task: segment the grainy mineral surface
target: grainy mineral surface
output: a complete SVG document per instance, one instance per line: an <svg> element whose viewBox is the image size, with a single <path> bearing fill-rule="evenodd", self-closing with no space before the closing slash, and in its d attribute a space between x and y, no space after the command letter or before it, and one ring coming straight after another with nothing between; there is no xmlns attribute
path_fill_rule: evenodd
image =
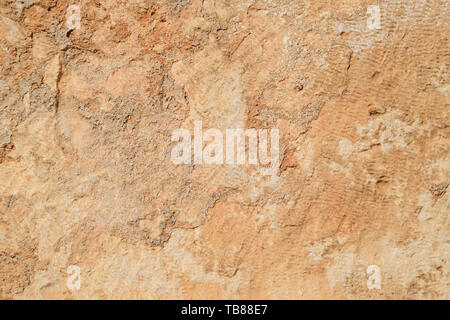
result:
<svg viewBox="0 0 450 320"><path fill-rule="evenodd" d="M337 299L450 299L449 147L450 135L450 2L446 0L172 0L162 1L140 0L0 0L0 299L112 299L248 298L299 299L316 298ZM272 177L261 175L257 165L239 165L173 164L171 132L182 127L193 132L194 122L200 120L205 129L279 129L279 173ZM79 28L74 22L78 11L66 11L71 4L79 9Z"/></svg>

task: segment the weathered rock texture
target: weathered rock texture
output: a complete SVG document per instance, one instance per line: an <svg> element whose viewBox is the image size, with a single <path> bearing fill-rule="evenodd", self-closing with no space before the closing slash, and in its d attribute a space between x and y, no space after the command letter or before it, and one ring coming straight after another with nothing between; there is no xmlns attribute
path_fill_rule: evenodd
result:
<svg viewBox="0 0 450 320"><path fill-rule="evenodd" d="M0 297L5 299L40 298L177 298L450 298L449 152L450 60L450 4L448 0L344 0L253 0L249 1L177 0L160 1L140 0L0 0ZM263 177L254 165L174 165L171 160L171 131L180 128L192 129L194 120L202 120L204 128L279 128L281 163L277 178ZM74 3L81 8L81 28L69 31L66 26L66 9ZM81 290L70 290L66 285L68 265L81 267ZM381 268L381 288L368 290L366 269L371 264ZM368 28L368 6L380 5L381 28Z"/></svg>

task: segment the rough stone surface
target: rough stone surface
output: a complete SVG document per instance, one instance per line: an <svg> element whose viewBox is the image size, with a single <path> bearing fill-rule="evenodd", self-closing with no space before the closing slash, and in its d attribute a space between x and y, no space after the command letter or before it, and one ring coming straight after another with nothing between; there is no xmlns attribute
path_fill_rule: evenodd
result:
<svg viewBox="0 0 450 320"><path fill-rule="evenodd" d="M450 123L450 3L446 0L277 0L223 1L201 0L76 0L0 0L0 299L165 298L273 298L286 299L327 298L450 299L449 151ZM194 120L202 120L204 128L279 128L281 161L279 176L273 179L261 176L253 165L174 165L170 159L172 130L193 127ZM67 30L66 9L73 4L81 6L81 29ZM75 291L66 286L69 265L80 266L81 288ZM368 289L367 266L377 265L381 273L381 289ZM381 28L368 28L368 6L380 5Z"/></svg>

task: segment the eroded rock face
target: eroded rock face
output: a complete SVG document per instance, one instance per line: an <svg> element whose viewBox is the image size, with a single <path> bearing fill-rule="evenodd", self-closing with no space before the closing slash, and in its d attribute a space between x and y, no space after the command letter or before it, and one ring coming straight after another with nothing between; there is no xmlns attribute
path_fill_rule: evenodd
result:
<svg viewBox="0 0 450 320"><path fill-rule="evenodd" d="M449 267L449 133L450 3L444 0L336 1L317 0L231 1L189 0L151 1L141 0L21 1L1 0L0 5L0 298L39 298L225 298L450 298ZM255 165L175 165L171 159L171 132L182 127L191 130L196 120L201 120L204 128L280 129L280 168L277 177L262 177ZM80 28L68 29L66 9L73 4L80 7ZM79 290L70 286L68 266L79 266L81 282Z"/></svg>

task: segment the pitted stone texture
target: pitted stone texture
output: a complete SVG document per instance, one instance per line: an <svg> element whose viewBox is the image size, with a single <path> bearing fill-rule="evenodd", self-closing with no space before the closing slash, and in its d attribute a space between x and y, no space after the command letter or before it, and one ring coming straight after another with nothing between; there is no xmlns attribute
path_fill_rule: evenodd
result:
<svg viewBox="0 0 450 320"><path fill-rule="evenodd" d="M449 152L450 4L445 0L338 1L318 0L226 1L196 0L144 1L80 0L81 29L66 30L66 11L71 1L2 1L0 10L0 299L79 299L86 298L209 299L285 299L331 298L450 299ZM192 131L196 120L202 120L204 130L233 128L280 129L280 174L274 178L260 176L259 168L251 165L174 165L171 160L171 132L182 127ZM67 268L73 264L81 268L81 290L69 290ZM367 266L379 266L382 288L369 290ZM368 6L380 6L380 28L368 28Z"/></svg>

